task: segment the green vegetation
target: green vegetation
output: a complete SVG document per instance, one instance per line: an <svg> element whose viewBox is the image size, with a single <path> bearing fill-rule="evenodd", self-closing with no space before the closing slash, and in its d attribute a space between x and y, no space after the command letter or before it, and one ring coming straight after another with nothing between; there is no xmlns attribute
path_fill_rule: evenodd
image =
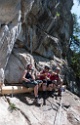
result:
<svg viewBox="0 0 80 125"><path fill-rule="evenodd" d="M74 52L79 52L80 50L80 25L77 20L77 15L73 14L73 33L70 40L70 46L71 50L76 51Z"/></svg>
<svg viewBox="0 0 80 125"><path fill-rule="evenodd" d="M56 16L59 17L60 15L60 13L58 12L56 12Z"/></svg>
<svg viewBox="0 0 80 125"><path fill-rule="evenodd" d="M80 25L77 20L77 15L73 14L73 33L70 39L70 47L71 59L71 63L70 64L73 69L75 73L76 78L79 80L80 80Z"/></svg>
<svg viewBox="0 0 80 125"><path fill-rule="evenodd" d="M72 64L71 65L71 66L75 72L76 78L79 79L80 79L80 53L74 53L71 59Z"/></svg>
<svg viewBox="0 0 80 125"><path fill-rule="evenodd" d="M10 103L9 106L8 110L9 109L12 113L12 111L17 109L17 108L14 103Z"/></svg>

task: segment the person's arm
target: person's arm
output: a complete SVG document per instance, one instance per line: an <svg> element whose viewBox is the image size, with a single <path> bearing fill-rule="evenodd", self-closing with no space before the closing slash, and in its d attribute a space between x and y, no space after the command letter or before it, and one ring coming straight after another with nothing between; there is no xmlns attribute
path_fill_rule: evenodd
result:
<svg viewBox="0 0 80 125"><path fill-rule="evenodd" d="M51 74L50 72L49 72L45 74L45 78L48 80L50 80Z"/></svg>
<svg viewBox="0 0 80 125"><path fill-rule="evenodd" d="M39 78L39 75L38 77L39 73L36 69L34 75L36 80L37 79Z"/></svg>
<svg viewBox="0 0 80 125"><path fill-rule="evenodd" d="M29 82L30 80L26 78L27 70L25 70L22 77L22 80L26 82Z"/></svg>
<svg viewBox="0 0 80 125"><path fill-rule="evenodd" d="M54 76L58 74L55 72L50 73Z"/></svg>
<svg viewBox="0 0 80 125"><path fill-rule="evenodd" d="M46 81L47 80L51 80L50 79L48 76L45 76Z"/></svg>
<svg viewBox="0 0 80 125"><path fill-rule="evenodd" d="M41 72L37 74L37 77L44 76L45 76L45 72L44 74L42 70Z"/></svg>
<svg viewBox="0 0 80 125"><path fill-rule="evenodd" d="M35 79L35 70L33 68L31 71L31 76L34 81Z"/></svg>
<svg viewBox="0 0 80 125"><path fill-rule="evenodd" d="M32 75L31 75L33 80L35 80L35 77L33 73Z"/></svg>
<svg viewBox="0 0 80 125"><path fill-rule="evenodd" d="M58 75L60 84L61 87L63 84L63 79L59 76L61 75Z"/></svg>

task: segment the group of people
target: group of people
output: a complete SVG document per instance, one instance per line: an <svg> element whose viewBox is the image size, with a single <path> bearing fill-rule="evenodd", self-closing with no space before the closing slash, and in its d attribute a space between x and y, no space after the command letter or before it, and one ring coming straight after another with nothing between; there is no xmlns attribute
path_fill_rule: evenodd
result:
<svg viewBox="0 0 80 125"><path fill-rule="evenodd" d="M35 99L34 101L36 105L39 105L39 101L38 92L39 87L42 86L43 93L42 98L43 96L43 105L46 105L46 97L47 93L49 94L48 95L53 97L54 96L54 92L57 88L58 86L58 95L61 96L61 87L63 83L62 84L62 79L59 77L60 69L58 66L55 70L56 71L51 71L49 66L46 65L43 70L36 74L36 78L33 74L32 64L28 64L26 68L22 77L23 82L23 86L30 88L34 88L34 93ZM48 91L47 90L48 87Z"/></svg>

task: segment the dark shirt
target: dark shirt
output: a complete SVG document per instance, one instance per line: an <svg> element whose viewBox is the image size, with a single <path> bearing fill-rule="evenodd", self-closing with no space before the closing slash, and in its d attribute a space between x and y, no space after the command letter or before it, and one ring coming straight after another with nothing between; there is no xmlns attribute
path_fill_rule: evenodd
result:
<svg viewBox="0 0 80 125"><path fill-rule="evenodd" d="M32 79L32 77L30 73L28 71L26 74L26 78L28 79Z"/></svg>

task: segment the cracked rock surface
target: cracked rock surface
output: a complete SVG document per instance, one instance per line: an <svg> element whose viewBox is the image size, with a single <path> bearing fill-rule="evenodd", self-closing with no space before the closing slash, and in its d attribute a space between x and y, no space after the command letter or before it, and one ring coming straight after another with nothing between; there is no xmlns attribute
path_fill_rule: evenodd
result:
<svg viewBox="0 0 80 125"><path fill-rule="evenodd" d="M34 97L33 99L33 94L13 95L15 96L12 97L8 96L0 98L0 124L3 125L24 125L22 124L27 125L80 125L80 99L76 96L70 92L66 90L63 94L61 100L58 96L57 101L55 98L47 97L46 101L46 105L41 105L40 107L36 107L33 103ZM9 108L10 106L12 107L14 107L10 104L14 104L16 108L13 108L12 112ZM43 102L42 97L40 97L40 100L42 104ZM66 107L66 105L69 105L69 107Z"/></svg>

